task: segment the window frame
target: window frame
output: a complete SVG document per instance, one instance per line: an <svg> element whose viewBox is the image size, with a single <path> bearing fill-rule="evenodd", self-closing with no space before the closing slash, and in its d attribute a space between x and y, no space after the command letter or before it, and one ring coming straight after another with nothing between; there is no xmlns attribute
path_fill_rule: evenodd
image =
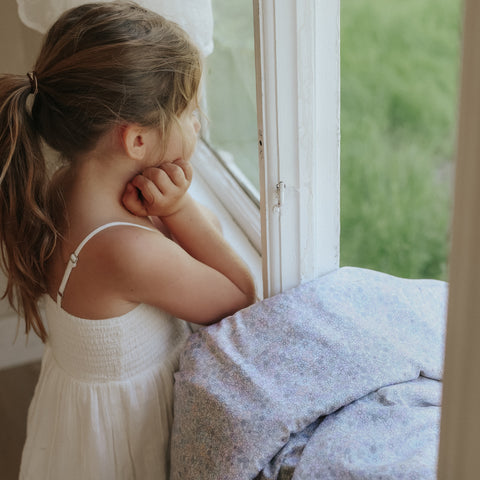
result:
<svg viewBox="0 0 480 480"><path fill-rule="evenodd" d="M208 132L204 132L204 141L201 147L200 160L196 160L199 173L244 232L249 241L261 252L264 296L269 297L338 268L340 242L340 0L253 0L257 97L257 112L260 182L260 211L255 198L257 194L242 180L237 167L208 147Z"/></svg>
<svg viewBox="0 0 480 480"><path fill-rule="evenodd" d="M221 205L228 211L232 218L239 226L247 239L254 247L259 254L261 253L260 209L259 195L255 188L248 180L234 162L227 159L214 149L202 135L195 152L194 166L196 174L200 176Z"/></svg>
<svg viewBox="0 0 480 480"><path fill-rule="evenodd" d="M257 110L258 120L262 232L262 249L264 290L265 296L271 296L336 269L339 265L340 233L340 0L323 0L312 2L308 0L254 0L254 7L257 83Z"/></svg>

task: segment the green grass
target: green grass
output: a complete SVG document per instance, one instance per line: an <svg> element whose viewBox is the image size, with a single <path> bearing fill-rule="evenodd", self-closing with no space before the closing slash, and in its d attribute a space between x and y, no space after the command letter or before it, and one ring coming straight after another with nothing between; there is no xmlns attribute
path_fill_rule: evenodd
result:
<svg viewBox="0 0 480 480"><path fill-rule="evenodd" d="M409 278L445 278L448 254L453 155L455 143L461 5L458 0L341 0L341 263L374 269Z"/></svg>

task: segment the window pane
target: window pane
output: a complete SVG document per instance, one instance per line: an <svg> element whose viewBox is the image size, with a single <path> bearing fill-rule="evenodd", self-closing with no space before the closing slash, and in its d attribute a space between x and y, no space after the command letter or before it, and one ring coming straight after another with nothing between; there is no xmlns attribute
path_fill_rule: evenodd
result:
<svg viewBox="0 0 480 480"><path fill-rule="evenodd" d="M257 189L259 184L256 111L255 70L253 22L253 9L251 0L212 0L214 19L214 52L206 59L206 87L208 126L207 140L226 161L234 160L244 174Z"/></svg>
<svg viewBox="0 0 480 480"><path fill-rule="evenodd" d="M448 247L454 149L455 145L461 2L457 0L384 0L341 0L341 263L376 269L400 276L445 278Z"/></svg>

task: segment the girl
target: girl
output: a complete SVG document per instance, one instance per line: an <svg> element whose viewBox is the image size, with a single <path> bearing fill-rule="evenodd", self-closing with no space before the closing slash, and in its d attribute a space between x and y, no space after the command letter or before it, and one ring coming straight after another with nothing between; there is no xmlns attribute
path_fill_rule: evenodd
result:
<svg viewBox="0 0 480 480"><path fill-rule="evenodd" d="M209 325L255 301L253 281L246 267L225 242L216 227L187 193L193 175L189 162L200 125L195 114L202 65L197 50L180 27L132 3L87 4L64 13L48 32L33 72L24 76L0 75L0 231L2 260L8 279L6 296L25 319L27 332L32 328L46 343L40 378L30 407L20 477L24 479L166 479L168 475L168 441L171 422L173 374L181 347L190 331L182 320ZM49 180L42 150L42 141L60 153L65 163ZM37 304L40 296L45 298L46 329Z"/></svg>

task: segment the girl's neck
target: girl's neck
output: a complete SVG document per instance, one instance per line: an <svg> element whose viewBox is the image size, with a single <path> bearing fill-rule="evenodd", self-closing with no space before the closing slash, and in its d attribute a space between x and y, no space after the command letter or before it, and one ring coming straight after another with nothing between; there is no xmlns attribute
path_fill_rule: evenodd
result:
<svg viewBox="0 0 480 480"><path fill-rule="evenodd" d="M113 220L124 219L132 219L132 215L124 208L121 200L126 184L138 173L135 163L118 148L102 148L98 147L92 152L77 159L64 176L61 187L65 198L69 228L74 231L78 230L82 231Z"/></svg>

